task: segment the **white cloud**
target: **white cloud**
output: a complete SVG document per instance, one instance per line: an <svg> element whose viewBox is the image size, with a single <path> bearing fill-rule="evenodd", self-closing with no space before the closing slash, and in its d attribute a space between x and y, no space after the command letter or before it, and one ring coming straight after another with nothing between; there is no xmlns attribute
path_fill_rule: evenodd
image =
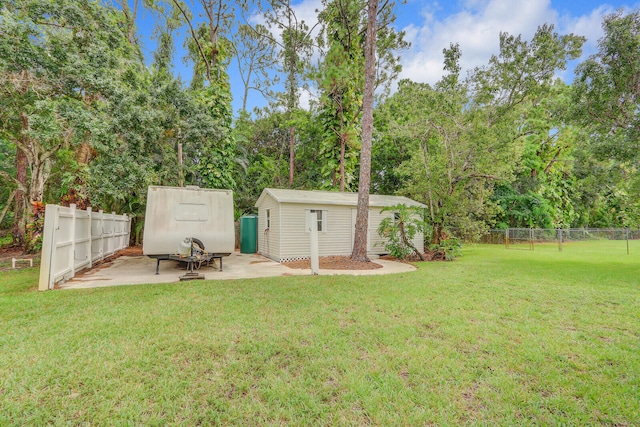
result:
<svg viewBox="0 0 640 427"><path fill-rule="evenodd" d="M317 22L317 10L322 10L322 4L321 0L305 0L293 6L293 8L299 20L303 20L307 25L312 26Z"/></svg>
<svg viewBox="0 0 640 427"><path fill-rule="evenodd" d="M603 36L602 23L604 16L612 13L616 10L611 6L603 5L593 10L590 14L577 17L567 16L561 17L559 27L564 33L571 33L586 37L586 42L583 48L583 57L589 56L597 51L597 41Z"/></svg>
<svg viewBox="0 0 640 427"><path fill-rule="evenodd" d="M318 25L318 10L322 10L322 0L304 0L291 6L294 13L294 21L300 24L304 22L310 31L310 36L314 43L320 31L320 25ZM260 13L251 16L249 22L253 25L261 24L265 26L270 32L273 37L278 43L282 42L282 38L283 26L273 25L267 23L264 14ZM318 60L319 56L317 49L313 49L311 56L311 61L314 62ZM280 45L275 49L278 53L280 50Z"/></svg>
<svg viewBox="0 0 640 427"><path fill-rule="evenodd" d="M311 30L318 20L317 14L317 10L321 10L322 6L321 0L304 0L291 6L298 23L304 22ZM280 40L283 29L276 26L271 26L267 24L264 15L260 13L252 16L249 21L253 24L260 24L265 25L278 40ZM314 38L317 34L318 27L316 27L313 33Z"/></svg>
<svg viewBox="0 0 640 427"><path fill-rule="evenodd" d="M603 36L602 22L604 17L615 12L620 7L604 4L592 10L588 15L576 16L564 15L559 18L558 31L562 34L567 34L572 33L586 38L586 42L583 46L581 57L575 60L566 71L563 72L558 76L567 82L573 81L574 76L574 72L573 68L579 63L583 61L598 51L598 42ZM635 5L622 7L626 12L640 8L640 3L636 3Z"/></svg>
<svg viewBox="0 0 640 427"><path fill-rule="evenodd" d="M568 34L572 33L587 38L583 47L581 57L570 63L567 69L558 73L558 77L569 83L573 80L575 66L586 59L591 55L597 52L598 48L598 40L603 36L602 21L604 16L615 11L613 7L606 5L602 5L592 11L588 15L576 16L571 16L567 15L560 17L557 27L559 33L564 34Z"/></svg>
<svg viewBox="0 0 640 427"><path fill-rule="evenodd" d="M299 104L301 108L308 111L310 108L311 100L315 98L315 97L308 89L301 87L299 89Z"/></svg>
<svg viewBox="0 0 640 427"><path fill-rule="evenodd" d="M443 49L449 47L450 43L459 43L462 52L461 63L463 70L470 70L477 66L486 65L491 55L499 52L499 35L501 31L514 35L521 34L524 39L530 39L540 25L547 23L555 25L557 33L564 34L572 33L587 37L588 41L584 49L583 59L597 50L597 41L602 35L601 24L603 16L614 11L615 7L603 5L582 16L561 16L552 6L550 0L539 1L523 0L467 0L460 3L463 9L440 20L433 20L431 11L434 6L428 6L423 13L424 21L406 26L407 40L412 42L412 48L402 54L403 70L400 77L433 84L443 75ZM570 69L565 76L572 74Z"/></svg>

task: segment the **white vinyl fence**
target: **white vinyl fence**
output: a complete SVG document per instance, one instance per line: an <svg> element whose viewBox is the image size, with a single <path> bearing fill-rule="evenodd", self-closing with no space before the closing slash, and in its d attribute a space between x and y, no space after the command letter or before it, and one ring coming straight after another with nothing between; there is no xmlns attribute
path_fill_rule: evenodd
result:
<svg viewBox="0 0 640 427"><path fill-rule="evenodd" d="M73 203L70 207L47 204L45 214L39 285L39 291L53 289L55 284L73 278L77 272L92 267L95 262L100 261L120 250L129 246L129 238L131 226L131 219L126 215L106 214L101 211L93 212L90 207L86 211L77 209Z"/></svg>

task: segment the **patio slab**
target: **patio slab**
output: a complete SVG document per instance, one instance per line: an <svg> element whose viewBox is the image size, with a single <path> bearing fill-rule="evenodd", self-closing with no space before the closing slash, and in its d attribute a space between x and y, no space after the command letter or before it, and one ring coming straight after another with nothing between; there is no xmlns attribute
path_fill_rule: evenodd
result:
<svg viewBox="0 0 640 427"><path fill-rule="evenodd" d="M183 263L170 260L161 261L159 275L155 275L156 265L156 260L145 256L121 256L110 263L82 273L69 281L58 286L62 289L71 289L92 288L112 286L179 282L179 277L185 274L185 267ZM215 267L202 267L198 272L204 274L206 280L224 280L297 275L311 275L311 269L294 269L257 254L243 254L235 252L229 256L223 258L223 271L217 271L217 260ZM319 275L375 275L410 272L417 269L412 265L393 261L376 259L372 261L383 266L382 268L367 270L338 270L320 269Z"/></svg>

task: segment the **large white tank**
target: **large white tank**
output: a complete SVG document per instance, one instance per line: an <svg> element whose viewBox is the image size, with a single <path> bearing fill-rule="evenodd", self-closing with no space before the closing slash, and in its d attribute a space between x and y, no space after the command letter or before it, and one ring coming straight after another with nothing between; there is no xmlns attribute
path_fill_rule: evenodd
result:
<svg viewBox="0 0 640 427"><path fill-rule="evenodd" d="M192 238L199 239L204 245L206 253L233 253L235 245L233 195L232 190L225 190L203 189L195 186L179 187L149 186L148 191L143 241L143 254L148 255L170 255L179 252L181 242L186 238Z"/></svg>

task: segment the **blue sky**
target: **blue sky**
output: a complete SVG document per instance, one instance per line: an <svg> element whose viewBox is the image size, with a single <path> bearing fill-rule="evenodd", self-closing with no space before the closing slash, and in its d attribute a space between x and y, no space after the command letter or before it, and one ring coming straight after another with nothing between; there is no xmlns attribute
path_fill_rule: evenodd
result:
<svg viewBox="0 0 640 427"><path fill-rule="evenodd" d="M411 42L411 48L400 53L403 69L399 78L407 78L420 82L435 83L442 75L442 49L453 43L459 43L462 51L461 65L465 70L486 64L491 55L497 52L499 44L499 33L503 31L512 34L522 34L525 39L529 39L540 25L546 23L553 24L559 34L573 33L588 38L583 50L583 59L597 51L597 41L602 35L601 23L603 16L621 8L629 10L640 8L640 1L611 0L606 2L591 0L463 0L451 1L407 0L405 4L398 4L396 28L406 32L406 39ZM298 16L309 23L315 22L315 10L321 9L321 0L292 1ZM240 109L242 86L236 71L237 65L232 63L229 69L232 89L234 111ZM180 59L183 55L182 42L178 40L175 64L175 70L186 83L190 80L190 68ZM142 41L146 50L153 49L154 44L149 35L150 13L143 13L140 26L143 30ZM255 91L251 96L249 110L254 106L264 106L265 100ZM558 76L569 82L573 80L573 67ZM301 104L307 106L313 92L304 92L301 97ZM261 16L253 16L255 22L261 22ZM187 0L188 4L193 5L196 0Z"/></svg>

